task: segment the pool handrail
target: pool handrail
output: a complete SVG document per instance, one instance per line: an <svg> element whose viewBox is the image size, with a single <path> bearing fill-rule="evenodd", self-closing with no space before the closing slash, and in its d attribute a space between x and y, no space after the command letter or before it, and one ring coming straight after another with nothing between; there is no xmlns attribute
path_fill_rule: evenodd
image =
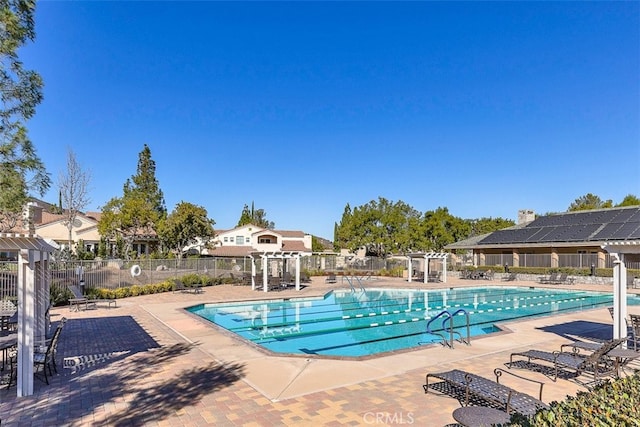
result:
<svg viewBox="0 0 640 427"><path fill-rule="evenodd" d="M459 336L459 341L467 345L470 345L470 321L468 312L464 309L460 308L452 313L446 309L437 314L437 315L428 321L426 329L427 333L438 336L442 339L443 346L446 346L452 349L454 348L454 336ZM463 334L453 329L453 316L460 314L463 313L466 317L466 339L461 335ZM431 330L431 324L438 319L443 318L442 323L442 331L448 331L448 340L444 333L441 333ZM446 325L448 321L450 325Z"/></svg>
<svg viewBox="0 0 640 427"><path fill-rule="evenodd" d="M445 309L439 313L428 322L426 328L427 333L441 337L443 346L448 346L453 349L453 344L452 339L450 343L449 343L444 333L441 333L431 330L431 324L440 318L445 316L450 319L451 313Z"/></svg>
<svg viewBox="0 0 640 427"><path fill-rule="evenodd" d="M442 323L442 327L446 330L446 325L444 324L448 321L450 322L449 326L450 332L451 348L453 348L453 337L455 333L459 337L459 341L467 345L470 345L470 322L469 313L464 309L461 308L450 314L450 317L444 319ZM466 340L461 333L453 329L453 317L460 313L464 314L466 318Z"/></svg>

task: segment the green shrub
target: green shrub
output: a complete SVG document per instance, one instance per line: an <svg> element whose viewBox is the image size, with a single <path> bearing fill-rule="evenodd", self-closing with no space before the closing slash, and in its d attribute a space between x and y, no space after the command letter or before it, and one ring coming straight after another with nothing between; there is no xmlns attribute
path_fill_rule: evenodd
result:
<svg viewBox="0 0 640 427"><path fill-rule="evenodd" d="M517 414L512 416L512 425L525 427L580 426L640 426L640 420L638 408L640 407L640 372L636 371L636 373L618 380L605 382L588 392L584 391L578 392L575 397L568 397L565 401L552 403L550 409L538 411L533 418L529 419Z"/></svg>
<svg viewBox="0 0 640 427"><path fill-rule="evenodd" d="M187 274L179 278L186 286L189 286L197 283L201 283L201 280L200 275L193 273L189 274Z"/></svg>
<svg viewBox="0 0 640 427"><path fill-rule="evenodd" d="M73 293L66 287L68 286L63 286L51 285L50 290L50 301L54 306L67 305L69 300L70 299L74 298Z"/></svg>
<svg viewBox="0 0 640 427"><path fill-rule="evenodd" d="M123 287L115 289L93 288L88 289L86 293L89 298L94 299L117 299L132 296L145 295L173 291L173 280L168 280L163 282L153 284L141 285L134 285L130 287Z"/></svg>
<svg viewBox="0 0 640 427"><path fill-rule="evenodd" d="M199 284L203 286L210 286L216 284L216 281L207 275L194 273L190 273L179 278L185 286L190 287L194 285Z"/></svg>
<svg viewBox="0 0 640 427"><path fill-rule="evenodd" d="M163 282L154 284L148 285L150 288L150 292L148 293L159 293L171 291L173 290L173 282L168 280Z"/></svg>
<svg viewBox="0 0 640 427"><path fill-rule="evenodd" d="M509 272L512 273L527 274L548 275L552 273L565 273L571 276L591 276L591 268L589 267L582 268L564 267L517 267L509 266ZM595 273L596 277L613 277L613 268L596 268ZM493 271L504 272L504 266L480 266L475 269L479 270L496 269ZM627 276L640 277L640 269L627 269ZM463 269L474 269L468 267Z"/></svg>
<svg viewBox="0 0 640 427"><path fill-rule="evenodd" d="M114 299L116 298L115 294L115 290L99 288L91 288L87 290L86 295L91 299Z"/></svg>
<svg viewBox="0 0 640 427"><path fill-rule="evenodd" d="M405 267L401 266L397 266L389 269L382 269L377 272L376 275L384 277L402 277L405 270L406 270Z"/></svg>

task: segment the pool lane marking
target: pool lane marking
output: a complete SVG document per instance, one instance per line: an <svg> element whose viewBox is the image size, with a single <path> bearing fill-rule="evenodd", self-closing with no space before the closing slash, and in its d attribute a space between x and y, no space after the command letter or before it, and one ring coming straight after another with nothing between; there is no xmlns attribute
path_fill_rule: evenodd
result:
<svg viewBox="0 0 640 427"><path fill-rule="evenodd" d="M509 310L513 307L496 307L498 308L483 309L469 312L469 314L476 314L489 313L495 311ZM526 304L526 303L512 309L540 306L549 304L549 301L543 303L541 302ZM571 302L576 301L582 301L586 299L586 296L581 298L573 298L556 301L555 303ZM364 317L364 314L357 314L355 315L348 315L342 316L343 321L344 320L359 318ZM367 315L370 317L380 315L388 315L389 311L384 311L379 313L372 312ZM417 308L413 310L409 309L402 310L405 313L409 313L412 311L418 312L423 310L423 308ZM394 310L391 314L401 314L400 310ZM442 309L442 306L436 306L432 309L438 310ZM428 316L424 319L430 319L432 316ZM472 304L464 304L465 307ZM465 315L462 313L458 313L458 315ZM459 307L459 305L455 305L454 307ZM376 323L374 324L377 326L380 324ZM392 324L394 323L385 323L386 324Z"/></svg>
<svg viewBox="0 0 640 427"><path fill-rule="evenodd" d="M516 307L506 306L508 307L498 307L494 309L485 309L468 311L468 315L488 313L495 311L498 311L532 307L536 306L547 305L550 303L548 301L543 303L540 302L527 304L525 303ZM401 319L397 321L386 321L383 323L371 323L370 327L384 326L396 324L406 323L407 319ZM578 298L570 298L554 302L558 304L570 302L585 301L587 297L582 297ZM364 314L358 314L356 315L350 315L342 316L343 321L344 320L360 318L364 317ZM410 321L414 322L422 320L428 320L433 317L427 315L424 319L420 318L411 318ZM404 310L404 314L413 311L417 312L425 310L422 308L417 308L412 310L408 309ZM372 312L367 315L370 316L375 316L379 313ZM401 314L400 310L396 310L392 314ZM390 314L386 311L379 314L385 315ZM466 315L463 313L459 313L456 315L461 316ZM440 306L436 306L436 309L440 309ZM430 308L426 309L430 311Z"/></svg>

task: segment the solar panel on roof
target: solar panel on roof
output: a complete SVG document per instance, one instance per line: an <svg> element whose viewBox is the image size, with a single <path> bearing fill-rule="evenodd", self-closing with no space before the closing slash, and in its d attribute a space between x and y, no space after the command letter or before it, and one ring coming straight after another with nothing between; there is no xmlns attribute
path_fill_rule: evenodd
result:
<svg viewBox="0 0 640 427"><path fill-rule="evenodd" d="M569 232L566 238L567 241L583 241L588 240L591 235L598 230L601 225L599 224L586 224L580 227L576 227Z"/></svg>
<svg viewBox="0 0 640 427"><path fill-rule="evenodd" d="M524 242L533 242L538 241L539 237L546 235L549 231L549 227L539 227L530 231L534 231L533 233L528 236Z"/></svg>
<svg viewBox="0 0 640 427"><path fill-rule="evenodd" d="M629 239L640 239L640 223L637 225L639 225L637 229L628 235L630 236L626 237Z"/></svg>
<svg viewBox="0 0 640 427"><path fill-rule="evenodd" d="M530 236L535 234L537 232L537 228L531 228L527 227L520 230L522 231L518 233L513 236L514 240L514 242L525 242Z"/></svg>
<svg viewBox="0 0 640 427"><path fill-rule="evenodd" d="M540 227L545 222L545 218L543 217L539 217L537 218L526 226L527 228L532 227Z"/></svg>
<svg viewBox="0 0 640 427"><path fill-rule="evenodd" d="M566 226L559 226L554 228L554 230L542 237L539 241L564 241L564 239L569 232L572 227L564 225Z"/></svg>
<svg viewBox="0 0 640 427"><path fill-rule="evenodd" d="M526 235L531 232L525 228L520 229L502 230L495 232L488 236L479 243L483 244L492 243L496 244L520 242L523 235Z"/></svg>
<svg viewBox="0 0 640 427"><path fill-rule="evenodd" d="M606 225L598 232L598 233L594 235L592 239L595 240L608 240L612 238L610 236L614 234L623 224L619 223L611 223Z"/></svg>
<svg viewBox="0 0 640 427"><path fill-rule="evenodd" d="M567 217L569 220L568 224L575 225L577 225L590 224L593 219L596 215L596 212L581 212L583 213L578 213Z"/></svg>
<svg viewBox="0 0 640 427"><path fill-rule="evenodd" d="M594 211L575 212L571 213L551 215L537 218L525 227L495 232L483 239L479 244L508 244L546 242L572 242L602 240L615 240L636 239L640 238L640 208L619 208Z"/></svg>
<svg viewBox="0 0 640 427"><path fill-rule="evenodd" d="M553 215L549 216L536 218L531 224L530 224L526 227L543 227L555 224L557 220L555 219L556 215Z"/></svg>
<svg viewBox="0 0 640 427"><path fill-rule="evenodd" d="M553 218L555 219L549 223L548 226L558 226L567 224L568 221L571 221L572 216L562 215L555 215Z"/></svg>
<svg viewBox="0 0 640 427"><path fill-rule="evenodd" d="M625 211L619 210L612 210L612 214L611 218L604 218L608 220L606 221L601 221L604 223L623 222L625 222L624 221L617 219L620 217L621 219L624 212Z"/></svg>
<svg viewBox="0 0 640 427"><path fill-rule="evenodd" d="M545 238L544 237L555 230L555 227L542 227L540 231L537 233L536 237L537 237L536 241L542 241L540 240Z"/></svg>
<svg viewBox="0 0 640 427"><path fill-rule="evenodd" d="M482 240L481 244L492 243L500 244L513 243L522 243L527 241L528 237L532 235L537 232L538 228L525 227L525 228L514 229L506 230L501 230L492 234L483 240Z"/></svg>
<svg viewBox="0 0 640 427"><path fill-rule="evenodd" d="M498 239L497 238L496 233L492 233L492 234L486 237L478 242L480 244L493 244L497 243Z"/></svg>
<svg viewBox="0 0 640 427"><path fill-rule="evenodd" d="M618 213L615 218L610 221L611 222L623 223L628 221L634 214L638 212L638 210L628 209L621 209L617 211Z"/></svg>
<svg viewBox="0 0 640 427"><path fill-rule="evenodd" d="M484 245L487 244L501 243L501 238L503 233L498 232L490 235L481 240L480 243Z"/></svg>
<svg viewBox="0 0 640 427"><path fill-rule="evenodd" d="M628 222L636 222L640 221L640 210L637 210L631 215L627 221Z"/></svg>
<svg viewBox="0 0 640 427"><path fill-rule="evenodd" d="M497 231L495 232L494 232L482 239L477 243L482 244L489 244L496 243L497 237L497 236L500 232L501 231Z"/></svg>
<svg viewBox="0 0 640 427"><path fill-rule="evenodd" d="M628 222L624 224L607 238L603 238L606 240L622 240L630 238L630 235L640 226L640 222Z"/></svg>
<svg viewBox="0 0 640 427"><path fill-rule="evenodd" d="M612 209L610 210L605 210L598 212L598 214L594 216L593 221L594 219L593 223L603 224L611 222L613 222L615 218L619 215L621 211L616 209ZM616 222L620 222L622 221L618 221Z"/></svg>

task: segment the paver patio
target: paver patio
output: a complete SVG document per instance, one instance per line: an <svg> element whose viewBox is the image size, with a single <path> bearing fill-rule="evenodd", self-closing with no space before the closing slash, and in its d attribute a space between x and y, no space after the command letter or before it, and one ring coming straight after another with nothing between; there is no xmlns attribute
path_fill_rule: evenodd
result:
<svg viewBox="0 0 640 427"><path fill-rule="evenodd" d="M611 318L606 308L507 323L505 332L473 340L471 346L458 346L452 350L436 345L364 360L346 360L308 357L284 357L267 354L188 314L181 308L202 302L320 295L342 284L327 284L317 279L302 291L288 290L271 295L242 286L223 285L205 288L203 294L169 293L129 298L117 301L119 307L73 312L66 306L52 309L52 321L56 323L63 315L69 319L62 333L58 351L58 361L65 364L47 385L36 379L34 396L15 398L15 389L0 388L0 416L3 426L281 426L332 426L399 425L442 426L455 424L451 414L459 405L456 399L436 393L425 394L422 387L427 373L458 368L491 378L494 367L503 367L511 352L532 348L556 350L573 335L611 336ZM555 383L540 373L519 371L523 375L546 382L543 401L561 400L583 388L571 381L560 379ZM400 279L385 279L368 282L370 287L441 288L443 284L408 283ZM451 278L445 286L487 285ZM535 386L517 383L518 387L531 394L536 394ZM541 286L519 281L516 285ZM629 312L640 312L636 305ZM585 287L607 291L604 287Z"/></svg>

